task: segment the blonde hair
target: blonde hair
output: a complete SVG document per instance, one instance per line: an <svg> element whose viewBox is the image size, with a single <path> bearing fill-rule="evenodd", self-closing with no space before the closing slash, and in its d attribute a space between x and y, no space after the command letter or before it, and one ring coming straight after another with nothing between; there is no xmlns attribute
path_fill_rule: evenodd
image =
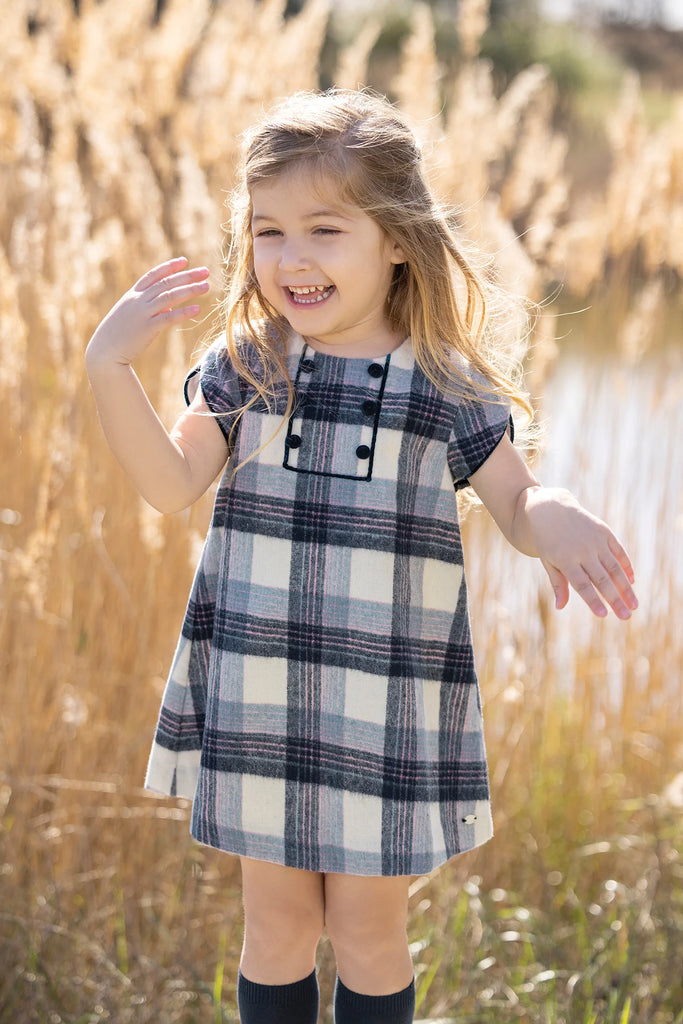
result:
<svg viewBox="0 0 683 1024"><path fill-rule="evenodd" d="M235 369L254 389L254 395L235 416L233 431L243 412L260 399L272 406L285 381L288 397L285 421L294 406L294 389L287 372L287 343L292 328L262 295L254 271L251 189L298 166L322 182L334 182L340 200L355 205L371 217L401 249L406 261L396 266L387 298L386 313L392 328L410 336L417 364L434 385L445 392L467 394L467 378L453 354L458 353L489 382L492 402L504 395L531 415L530 403L518 383L521 372L508 346L501 345L497 332L520 323L515 311L494 316L504 292L486 275L476 271L456 241L454 225L432 195L423 172L421 154L414 135L395 108L386 100L363 91L332 90L322 93L297 93L274 108L245 134L242 174L232 200L232 236L227 261L229 288L223 309L228 350Z"/></svg>

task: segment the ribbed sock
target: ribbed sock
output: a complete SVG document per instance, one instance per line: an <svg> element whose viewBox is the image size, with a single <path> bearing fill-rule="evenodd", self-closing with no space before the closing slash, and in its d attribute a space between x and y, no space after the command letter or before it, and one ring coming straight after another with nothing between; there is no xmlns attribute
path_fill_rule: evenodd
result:
<svg viewBox="0 0 683 1024"><path fill-rule="evenodd" d="M278 985L267 985L251 982L239 972L237 994L241 1024L317 1024L319 1004L319 993L316 969L310 975L299 981L290 984Z"/></svg>
<svg viewBox="0 0 683 1024"><path fill-rule="evenodd" d="M410 1024L414 1021L415 1003L415 993L414 980L406 988L398 992L382 996L365 995L354 992L346 987L338 976L334 996L334 1024Z"/></svg>

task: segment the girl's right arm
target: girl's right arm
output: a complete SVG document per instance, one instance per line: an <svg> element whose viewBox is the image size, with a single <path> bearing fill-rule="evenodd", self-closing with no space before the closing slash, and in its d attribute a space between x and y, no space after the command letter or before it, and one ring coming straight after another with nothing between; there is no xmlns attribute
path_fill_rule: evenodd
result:
<svg viewBox="0 0 683 1024"><path fill-rule="evenodd" d="M190 407L179 419L170 433L166 430L149 401L131 365L147 348L164 327L189 319L200 310L196 305L182 305L209 290L207 268L186 269L187 261L183 256L166 262L149 271L120 299L95 330L86 350L86 366L103 430L113 453L144 498L161 512L177 511L188 506L204 493L226 462L228 449L220 427L208 408L199 389Z"/></svg>

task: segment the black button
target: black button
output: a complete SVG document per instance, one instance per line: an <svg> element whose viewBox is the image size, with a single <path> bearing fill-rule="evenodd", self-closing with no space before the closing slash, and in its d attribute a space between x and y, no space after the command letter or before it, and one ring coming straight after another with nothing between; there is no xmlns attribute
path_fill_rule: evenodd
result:
<svg viewBox="0 0 683 1024"><path fill-rule="evenodd" d="M370 448L366 445L359 445L356 450L356 454L358 458L364 460L369 458L370 454Z"/></svg>
<svg viewBox="0 0 683 1024"><path fill-rule="evenodd" d="M382 365L378 363L371 363L368 368L368 372L371 377L378 378L382 376L384 372L384 369Z"/></svg>
<svg viewBox="0 0 683 1024"><path fill-rule="evenodd" d="M301 436L294 434L287 437L286 442L289 448L296 449L301 445Z"/></svg>
<svg viewBox="0 0 683 1024"><path fill-rule="evenodd" d="M309 358L306 358L301 361L300 366L301 371L308 374L313 372L315 368L315 364L313 360Z"/></svg>
<svg viewBox="0 0 683 1024"><path fill-rule="evenodd" d="M375 414L377 409L377 402L373 400L365 400L362 404L362 410L365 415L371 416Z"/></svg>

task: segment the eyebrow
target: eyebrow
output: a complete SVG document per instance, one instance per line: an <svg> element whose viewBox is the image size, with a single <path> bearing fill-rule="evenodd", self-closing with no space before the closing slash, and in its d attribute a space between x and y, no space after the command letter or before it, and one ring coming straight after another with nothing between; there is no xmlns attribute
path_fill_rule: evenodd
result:
<svg viewBox="0 0 683 1024"><path fill-rule="evenodd" d="M353 219L337 209L331 208L319 208L306 215L304 219L311 220L323 217L333 217L347 221ZM252 223L266 220L275 220L278 218L268 215L255 213L252 217Z"/></svg>

